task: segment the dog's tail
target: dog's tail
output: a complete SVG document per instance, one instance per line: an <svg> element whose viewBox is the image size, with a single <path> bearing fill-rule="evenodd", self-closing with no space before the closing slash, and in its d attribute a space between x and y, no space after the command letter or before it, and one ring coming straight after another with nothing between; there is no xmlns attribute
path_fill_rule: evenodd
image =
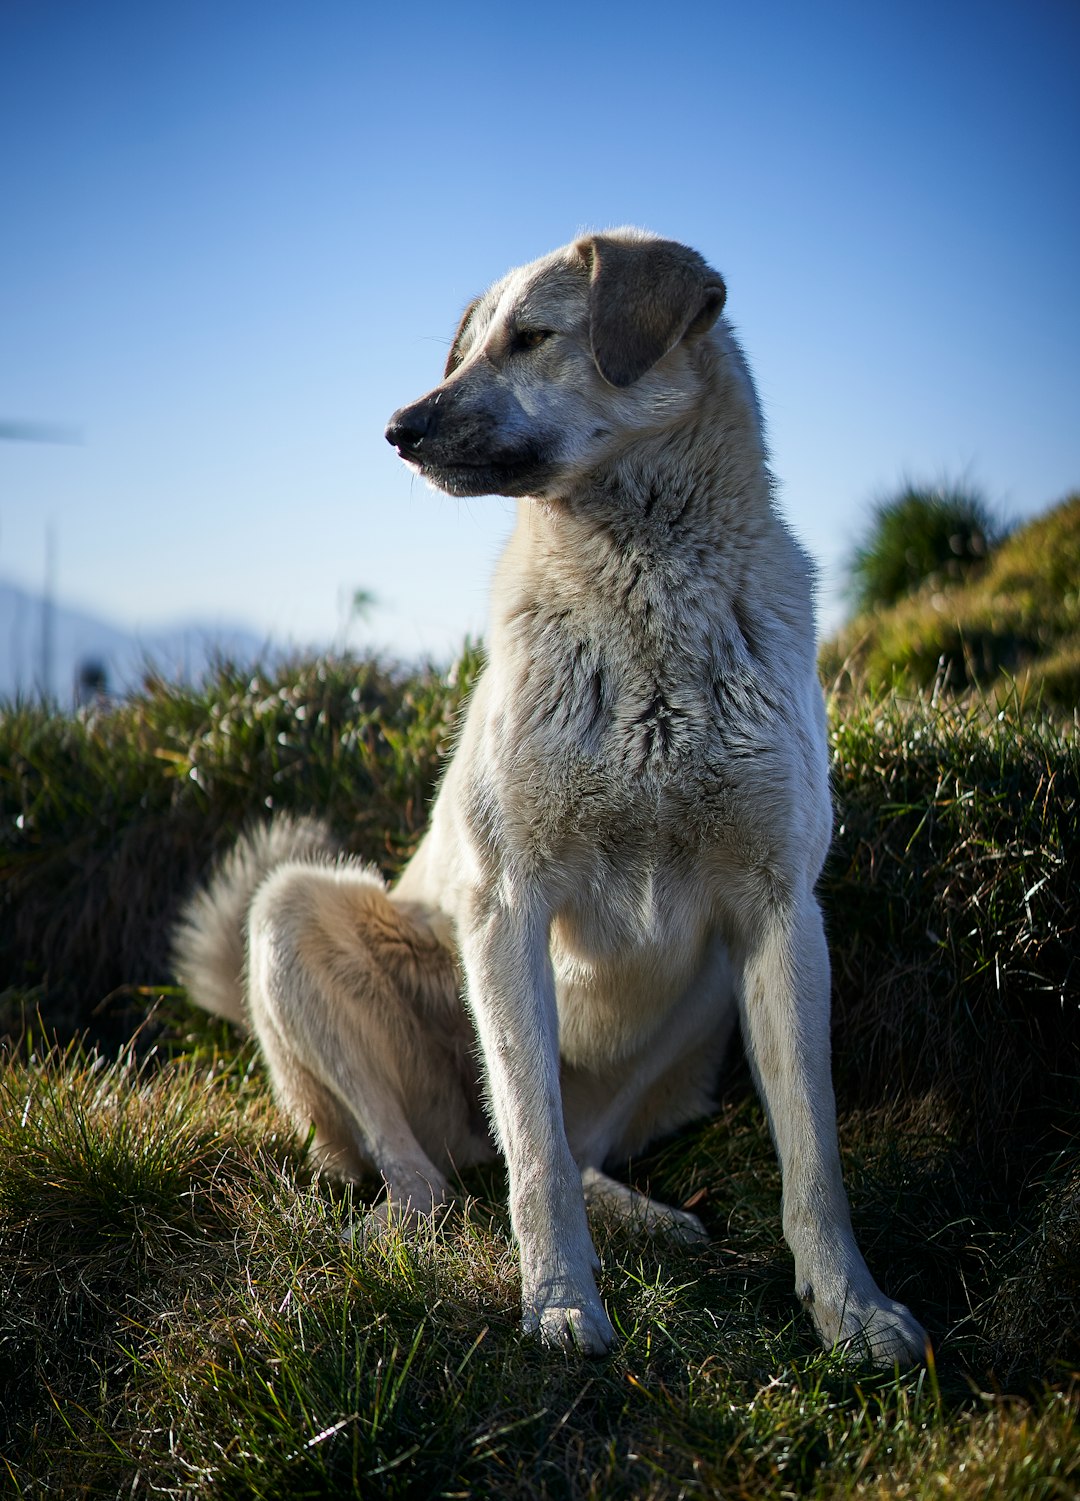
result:
<svg viewBox="0 0 1080 1501"><path fill-rule="evenodd" d="M273 869L287 861L315 862L335 860L339 849L328 827L318 819L277 815L271 822L247 829L212 872L207 883L187 900L177 921L172 938L173 971L193 1002L246 1030L247 1024L244 998L247 913L257 889Z"/></svg>

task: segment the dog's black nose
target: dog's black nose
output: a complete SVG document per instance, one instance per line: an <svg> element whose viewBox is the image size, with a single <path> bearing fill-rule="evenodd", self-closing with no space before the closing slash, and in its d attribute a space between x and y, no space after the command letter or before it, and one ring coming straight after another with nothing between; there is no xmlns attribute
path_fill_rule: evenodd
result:
<svg viewBox="0 0 1080 1501"><path fill-rule="evenodd" d="M431 407L426 403L418 403L410 407L403 408L393 414L387 426L385 434L387 441L403 454L411 453L419 448L430 427Z"/></svg>

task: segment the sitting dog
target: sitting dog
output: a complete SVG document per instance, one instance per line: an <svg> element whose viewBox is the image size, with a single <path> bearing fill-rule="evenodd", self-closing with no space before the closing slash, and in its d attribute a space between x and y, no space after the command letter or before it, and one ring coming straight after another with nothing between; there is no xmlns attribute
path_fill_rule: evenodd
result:
<svg viewBox="0 0 1080 1501"><path fill-rule="evenodd" d="M361 863L339 856L319 823L281 819L244 837L182 916L175 943L177 970L195 1000L256 1033L278 1097L328 1169L352 1179L377 1171L387 1187L379 1215L428 1216L448 1195L448 1173L503 1151L521 1267L524 1324L546 1343L605 1352L614 1334L598 1292L585 1202L600 1201L649 1227L693 1236L700 1223L609 1178L604 1170L709 1110L720 1062L737 1016L783 1170L782 1228L794 1257L796 1288L827 1347L840 1343L883 1366L920 1360L927 1337L909 1311L879 1291L854 1241L840 1167L830 1066L828 953L815 889L831 829L825 715L816 672L810 565L775 511L758 403L745 360L723 315L725 283L692 249L630 229L587 236L507 275L464 312L439 386L393 415L385 435L411 468L449 495L518 497L518 521L495 576L487 664L473 693L423 841L393 890Z"/></svg>

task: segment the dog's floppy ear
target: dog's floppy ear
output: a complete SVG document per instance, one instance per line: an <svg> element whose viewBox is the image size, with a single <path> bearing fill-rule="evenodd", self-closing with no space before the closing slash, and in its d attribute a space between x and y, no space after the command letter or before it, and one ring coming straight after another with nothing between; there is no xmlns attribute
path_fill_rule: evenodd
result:
<svg viewBox="0 0 1080 1501"><path fill-rule="evenodd" d="M685 336L705 332L713 325L723 306L727 292L723 280L696 252L675 242L662 240L633 240L597 234L578 241L576 247L590 273L589 309L591 350L600 374L612 385L624 388L634 383Z"/></svg>
<svg viewBox="0 0 1080 1501"><path fill-rule="evenodd" d="M463 335L470 320L480 301L479 297L475 298L467 306L462 316L454 336L448 355L444 372L444 379L449 377L461 362Z"/></svg>

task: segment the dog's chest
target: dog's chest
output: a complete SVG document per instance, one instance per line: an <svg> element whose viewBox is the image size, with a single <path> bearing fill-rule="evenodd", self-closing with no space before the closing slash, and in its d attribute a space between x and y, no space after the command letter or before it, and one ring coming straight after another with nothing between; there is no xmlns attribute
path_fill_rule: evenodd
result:
<svg viewBox="0 0 1080 1501"><path fill-rule="evenodd" d="M617 817L564 842L552 887L557 926L568 949L590 958L637 953L643 958L650 953L694 946L697 921L693 914L708 904L702 902L701 856L679 822L658 815L656 810L630 805Z"/></svg>
<svg viewBox="0 0 1080 1501"><path fill-rule="evenodd" d="M699 863L663 823L640 816L627 820L621 829L610 823L601 837L564 843L549 891L554 910L550 941L563 1029L587 1025L587 1017L599 1007L607 1018L604 1029L611 1042L627 1028L637 1031L642 1006L650 1017L661 1013L682 993L699 964L714 921Z"/></svg>
<svg viewBox="0 0 1080 1501"><path fill-rule="evenodd" d="M535 651L508 697L513 706L500 727L507 767L537 823L572 839L580 834L599 847L617 849L625 839L642 840L649 849L689 833L697 811L711 821L721 805L726 805L739 772L756 753L766 749L775 732L770 709L755 692L748 672L719 666L716 642L708 650L688 651L675 639L667 651L633 652L624 640L554 645L549 639Z"/></svg>
<svg viewBox="0 0 1080 1501"><path fill-rule="evenodd" d="M599 552L590 575L545 596L543 592L518 594L502 635L505 700L511 706L505 722L517 765L529 764L531 780L543 785L549 767L557 778L569 767L586 782L599 777L618 798L639 792L653 798L691 773L708 782L708 769L757 749L775 735L777 706L770 693L769 673L747 644L744 610L730 601L723 586L703 565L692 569L684 558L608 548Z"/></svg>

